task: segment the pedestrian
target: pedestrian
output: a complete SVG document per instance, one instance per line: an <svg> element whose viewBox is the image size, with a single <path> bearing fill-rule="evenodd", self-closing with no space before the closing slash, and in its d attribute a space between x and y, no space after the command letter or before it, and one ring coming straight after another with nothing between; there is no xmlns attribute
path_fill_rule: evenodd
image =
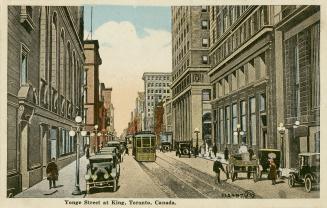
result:
<svg viewBox="0 0 327 208"><path fill-rule="evenodd" d="M216 158L217 150L217 146L215 142L212 149L212 150L214 154L215 159Z"/></svg>
<svg viewBox="0 0 327 208"><path fill-rule="evenodd" d="M277 172L277 167L275 163L273 158L269 158L271 159L268 159L270 163L270 167L269 176L272 181L272 185L275 185L276 184Z"/></svg>
<svg viewBox="0 0 327 208"><path fill-rule="evenodd" d="M86 158L89 159L90 155L89 145L86 145Z"/></svg>
<svg viewBox="0 0 327 208"><path fill-rule="evenodd" d="M46 168L47 178L48 181L49 179L49 189L54 188L56 188L56 180L58 180L58 167L56 163L55 164L55 159L54 156L51 160L51 162L49 162Z"/></svg>
<svg viewBox="0 0 327 208"><path fill-rule="evenodd" d="M224 152L224 158L227 162L229 158L229 151L226 145Z"/></svg>
<svg viewBox="0 0 327 208"><path fill-rule="evenodd" d="M127 143L125 147L126 154L128 154L129 156L129 151Z"/></svg>
<svg viewBox="0 0 327 208"><path fill-rule="evenodd" d="M220 183L220 170L221 170L227 174L223 167L222 163L220 161L221 158L218 156L214 162L213 167L213 171L216 173L217 181L214 182L218 183L216 182Z"/></svg>
<svg viewBox="0 0 327 208"><path fill-rule="evenodd" d="M95 155L96 151L96 145L93 145L93 152Z"/></svg>

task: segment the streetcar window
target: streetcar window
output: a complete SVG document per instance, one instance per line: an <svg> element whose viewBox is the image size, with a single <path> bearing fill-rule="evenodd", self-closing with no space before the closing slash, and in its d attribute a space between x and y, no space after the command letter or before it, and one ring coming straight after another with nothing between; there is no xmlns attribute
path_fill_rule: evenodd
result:
<svg viewBox="0 0 327 208"><path fill-rule="evenodd" d="M143 138L143 147L150 147L150 139L148 137L144 137L146 138Z"/></svg>
<svg viewBox="0 0 327 208"><path fill-rule="evenodd" d="M155 141L156 141L155 137L151 137L151 146L155 146Z"/></svg>
<svg viewBox="0 0 327 208"><path fill-rule="evenodd" d="M141 147L141 138L137 138L136 141L136 145L137 147Z"/></svg>

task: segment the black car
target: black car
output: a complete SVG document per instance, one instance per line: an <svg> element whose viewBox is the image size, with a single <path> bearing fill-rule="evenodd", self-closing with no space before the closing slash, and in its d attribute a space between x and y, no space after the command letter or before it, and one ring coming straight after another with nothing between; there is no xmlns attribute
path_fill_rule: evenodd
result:
<svg viewBox="0 0 327 208"><path fill-rule="evenodd" d="M121 145L119 141L109 141L106 146L107 147L116 147L118 151L117 152L117 156L120 162L121 160L122 150Z"/></svg>
<svg viewBox="0 0 327 208"><path fill-rule="evenodd" d="M319 186L320 182L320 153L301 153L300 155L299 153L298 168L296 169L292 169L289 176L288 183L290 187L294 187L296 183L300 184L304 184L306 192L310 192L311 191L313 186Z"/></svg>
<svg viewBox="0 0 327 208"><path fill-rule="evenodd" d="M86 192L89 193L91 189L100 188L112 188L113 191L116 191L117 189L120 173L120 167L116 157L114 155L110 154L99 154L97 155L91 156L89 159L89 163L87 166L87 170L85 175L86 185Z"/></svg>
<svg viewBox="0 0 327 208"><path fill-rule="evenodd" d="M179 157L184 156L188 156L190 159L191 155L192 147L192 142L190 141L180 141L182 142L177 142L176 145L176 156L178 155Z"/></svg>
<svg viewBox="0 0 327 208"><path fill-rule="evenodd" d="M161 148L160 149L162 152L171 151L171 142L161 142Z"/></svg>

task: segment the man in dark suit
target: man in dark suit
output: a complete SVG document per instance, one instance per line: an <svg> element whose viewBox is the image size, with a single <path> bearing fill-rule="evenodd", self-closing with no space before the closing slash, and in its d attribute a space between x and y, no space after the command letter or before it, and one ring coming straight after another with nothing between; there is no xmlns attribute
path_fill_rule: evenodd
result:
<svg viewBox="0 0 327 208"><path fill-rule="evenodd" d="M49 181L49 189L54 188L56 188L56 180L58 180L58 167L56 163L55 162L55 158L52 158L51 162L49 162L46 168L47 178Z"/></svg>
<svg viewBox="0 0 327 208"><path fill-rule="evenodd" d="M213 166L213 170L216 174L217 180L216 184L217 182L220 183L220 170L221 170L226 173L221 162L219 160L222 158L218 157L214 162Z"/></svg>

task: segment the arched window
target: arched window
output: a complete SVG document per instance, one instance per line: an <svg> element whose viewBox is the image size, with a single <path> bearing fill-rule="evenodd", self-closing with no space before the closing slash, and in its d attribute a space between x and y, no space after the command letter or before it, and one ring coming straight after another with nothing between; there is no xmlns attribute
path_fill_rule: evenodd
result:
<svg viewBox="0 0 327 208"><path fill-rule="evenodd" d="M70 94L69 92L70 88L69 85L70 79L69 77L70 73L69 73L71 69L71 49L70 42L67 43L66 54L66 75L65 77L66 87L67 85L66 90L66 96L68 99Z"/></svg>
<svg viewBox="0 0 327 208"><path fill-rule="evenodd" d="M60 94L64 96L65 94L65 62L65 48L64 39L65 33L64 35L64 31L62 28L60 38L60 58L59 63L60 61L60 81L59 79L60 87Z"/></svg>
<svg viewBox="0 0 327 208"><path fill-rule="evenodd" d="M47 38L47 14L45 6L42 6L41 8L40 21L40 60L40 78L46 81L48 81L48 73L47 69L46 60Z"/></svg>
<svg viewBox="0 0 327 208"><path fill-rule="evenodd" d="M75 83L75 76L76 66L76 62L75 51L73 51L72 58L72 67L70 73L70 82L71 84L70 89L70 93L69 95L71 99L71 103L72 102L74 103L73 99L74 101L74 99L72 95L72 92L76 92Z"/></svg>
<svg viewBox="0 0 327 208"><path fill-rule="evenodd" d="M54 13L52 18L51 27L51 83L53 88L57 89L57 79L58 81L57 72L57 15L58 14Z"/></svg>

